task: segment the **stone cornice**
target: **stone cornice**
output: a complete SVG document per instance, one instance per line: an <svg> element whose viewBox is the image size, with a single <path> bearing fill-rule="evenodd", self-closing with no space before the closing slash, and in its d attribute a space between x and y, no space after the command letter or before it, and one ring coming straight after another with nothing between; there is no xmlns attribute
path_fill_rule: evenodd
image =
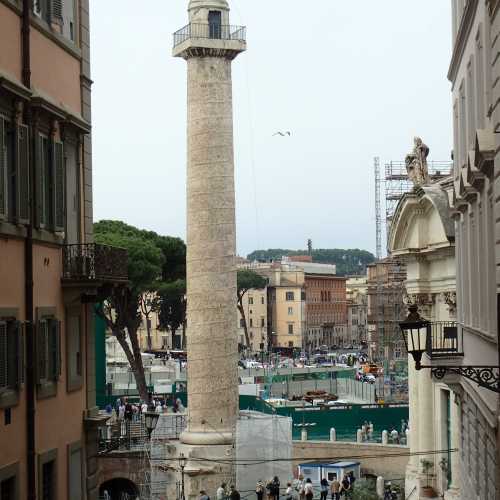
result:
<svg viewBox="0 0 500 500"><path fill-rule="evenodd" d="M459 28L456 37L451 61L447 77L454 84L467 41L474 22L476 9L478 4L478 0L468 0L464 10Z"/></svg>

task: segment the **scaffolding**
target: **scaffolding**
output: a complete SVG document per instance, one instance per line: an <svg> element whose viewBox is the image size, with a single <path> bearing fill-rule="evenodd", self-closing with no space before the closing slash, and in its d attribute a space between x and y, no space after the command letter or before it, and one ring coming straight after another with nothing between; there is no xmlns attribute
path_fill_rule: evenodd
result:
<svg viewBox="0 0 500 500"><path fill-rule="evenodd" d="M413 183L408 176L405 161L391 161L385 164L385 188L386 210L386 223L388 229L397 205L399 201L405 193L412 191L413 187ZM450 176L453 164L449 161L428 161L428 168L429 176L432 182L435 182Z"/></svg>
<svg viewBox="0 0 500 500"><path fill-rule="evenodd" d="M374 160L375 189L375 206L376 228L376 257L379 261L382 257L382 220L381 197L381 180L380 161L379 157L375 157Z"/></svg>

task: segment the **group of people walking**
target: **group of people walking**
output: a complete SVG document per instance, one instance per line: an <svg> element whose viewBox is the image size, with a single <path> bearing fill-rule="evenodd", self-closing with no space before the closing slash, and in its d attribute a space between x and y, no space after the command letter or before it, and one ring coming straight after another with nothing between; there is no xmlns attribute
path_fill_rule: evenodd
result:
<svg viewBox="0 0 500 500"><path fill-rule="evenodd" d="M276 476L267 482L259 481L256 486L256 492L257 500L280 500L280 491L285 490L281 500L313 500L317 491L316 491L310 478L305 478L300 474L297 479L286 484L286 488L281 488L280 479ZM340 481L336 474L333 474L330 483L326 478L322 478L320 483L319 494L320 500L327 500L330 495L332 500L341 500L341 497L350 498L354 488L355 478L353 472L348 472ZM263 498L266 494L266 499Z"/></svg>

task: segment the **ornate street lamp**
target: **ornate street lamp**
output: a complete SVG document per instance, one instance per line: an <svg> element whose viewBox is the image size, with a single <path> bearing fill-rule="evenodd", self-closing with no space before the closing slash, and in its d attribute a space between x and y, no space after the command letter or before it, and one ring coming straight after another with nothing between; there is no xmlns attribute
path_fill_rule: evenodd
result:
<svg viewBox="0 0 500 500"><path fill-rule="evenodd" d="M149 411L144 414L145 418L145 426L148 434L148 438L150 439L152 433L155 429L158 421L159 415L158 413L151 411Z"/></svg>
<svg viewBox="0 0 500 500"><path fill-rule="evenodd" d="M421 365L422 356L426 351L430 357L433 353L433 326L437 325L430 322L421 317L415 304L409 307L409 313L407 318L399 324L408 354L412 356L415 362L415 366L416 370L425 369L430 369L433 376L439 380L443 379L446 374L453 374L465 377L482 387L495 392L500 393L500 383L499 366L486 365L468 366L461 365L457 366L447 365ZM445 331L443 336L435 341L447 342L454 347L447 349L436 349L436 351L447 351L449 356L463 355L458 350L458 340L456 335L451 335Z"/></svg>

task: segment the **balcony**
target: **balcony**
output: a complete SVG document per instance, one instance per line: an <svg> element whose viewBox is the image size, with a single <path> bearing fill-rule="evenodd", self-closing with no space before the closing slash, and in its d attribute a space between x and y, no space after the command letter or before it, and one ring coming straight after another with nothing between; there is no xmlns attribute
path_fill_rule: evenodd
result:
<svg viewBox="0 0 500 500"><path fill-rule="evenodd" d="M463 334L462 330L459 331L456 322L431 322L429 325L430 331L430 335L427 335L426 352L430 359L450 358L463 357Z"/></svg>
<svg viewBox="0 0 500 500"><path fill-rule="evenodd" d="M92 243L80 244L65 245L63 248L63 273L62 280L64 284L93 284L116 283L126 283L128 280L128 255L125 249Z"/></svg>
<svg viewBox="0 0 500 500"><path fill-rule="evenodd" d="M246 27L242 26L225 25L217 24L204 24L192 23L187 25L173 34L173 55L183 57L195 54L204 55L208 53L213 54L214 52L218 55L225 55L231 58L235 58L237 54L246 50Z"/></svg>

